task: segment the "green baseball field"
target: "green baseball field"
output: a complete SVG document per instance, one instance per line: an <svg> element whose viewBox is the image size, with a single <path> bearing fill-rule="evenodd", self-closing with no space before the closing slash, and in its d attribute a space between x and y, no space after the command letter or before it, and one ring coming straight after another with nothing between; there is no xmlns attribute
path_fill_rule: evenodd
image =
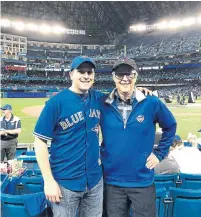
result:
<svg viewBox="0 0 201 217"><path fill-rule="evenodd" d="M33 143L34 139L33 132L34 127L41 110L48 99L44 98L41 99L37 98L5 98L1 100L1 105L7 104L11 104L13 108L13 112L16 116L20 117L22 125L22 132L19 137L19 143ZM189 132L196 134L200 138L201 134L197 132L201 127L201 97L193 104L188 104L184 106L179 105L175 102L167 104L169 108L172 112L176 118L178 125L177 129L177 133L183 138L181 139L186 139Z"/></svg>

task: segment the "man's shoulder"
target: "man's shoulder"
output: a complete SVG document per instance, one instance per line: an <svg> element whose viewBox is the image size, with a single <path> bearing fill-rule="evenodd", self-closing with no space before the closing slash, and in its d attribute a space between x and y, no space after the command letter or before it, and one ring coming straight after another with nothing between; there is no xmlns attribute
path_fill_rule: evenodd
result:
<svg viewBox="0 0 201 217"><path fill-rule="evenodd" d="M20 121L20 118L18 116L14 116L13 119L13 121Z"/></svg>
<svg viewBox="0 0 201 217"><path fill-rule="evenodd" d="M90 89L90 93L96 97L98 99L102 98L102 97L106 95L102 92L94 89Z"/></svg>
<svg viewBox="0 0 201 217"><path fill-rule="evenodd" d="M51 103L55 103L61 100L62 98L63 100L63 97L68 95L66 90L62 90L62 91L53 96L46 101L45 104L48 103L48 104Z"/></svg>
<svg viewBox="0 0 201 217"><path fill-rule="evenodd" d="M147 95L146 98L148 102L153 104L157 104L161 102L162 102L157 96L151 95L153 96Z"/></svg>

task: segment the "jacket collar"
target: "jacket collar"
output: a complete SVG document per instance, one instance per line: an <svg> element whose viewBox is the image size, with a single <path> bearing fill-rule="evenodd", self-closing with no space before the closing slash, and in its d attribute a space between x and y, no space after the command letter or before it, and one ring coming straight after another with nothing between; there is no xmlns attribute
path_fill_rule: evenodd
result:
<svg viewBox="0 0 201 217"><path fill-rule="evenodd" d="M14 119L14 115L12 114L11 113L11 117L9 121L12 121ZM4 122L6 119L6 117L4 115L3 118Z"/></svg>
<svg viewBox="0 0 201 217"><path fill-rule="evenodd" d="M105 101L107 104L112 104L114 102L115 98L115 91L118 89L117 88L113 89L113 90L109 95ZM145 98L146 100L146 96L140 91L136 88L135 89L135 96L137 101L140 102L144 100Z"/></svg>

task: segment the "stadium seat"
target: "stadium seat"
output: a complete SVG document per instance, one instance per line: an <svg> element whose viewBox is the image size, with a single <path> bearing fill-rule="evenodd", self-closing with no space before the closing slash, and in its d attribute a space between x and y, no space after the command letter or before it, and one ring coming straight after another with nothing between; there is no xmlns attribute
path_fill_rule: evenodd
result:
<svg viewBox="0 0 201 217"><path fill-rule="evenodd" d="M192 147L192 144L188 142L184 142L184 146L187 147Z"/></svg>
<svg viewBox="0 0 201 217"><path fill-rule="evenodd" d="M33 177L38 176L42 176L42 174L40 170L41 169L27 169L23 175L24 176Z"/></svg>
<svg viewBox="0 0 201 217"><path fill-rule="evenodd" d="M176 187L176 181L178 177L178 174L172 174L170 175L155 175L154 180L156 188L156 189L161 188L165 188L166 190L167 191L168 191L170 187Z"/></svg>
<svg viewBox="0 0 201 217"><path fill-rule="evenodd" d="M41 200L41 195L44 195L42 187L43 186L42 181L42 177L38 177L34 178L27 177L17 178L19 177L14 177L11 179L7 179L6 182L6 186L2 191L1 197L2 205L2 217L31 217L30 210L28 212L27 206L30 207L33 212L37 213L37 217L51 217L51 210L48 210L47 208L42 211L41 206L42 202L44 206L45 200Z"/></svg>
<svg viewBox="0 0 201 217"><path fill-rule="evenodd" d="M158 217L163 217L165 214L165 209L163 201L166 196L166 189L164 188L158 188L160 189L156 189L156 204Z"/></svg>
<svg viewBox="0 0 201 217"><path fill-rule="evenodd" d="M182 189L174 188L171 187L170 190L170 198L172 203L169 204L168 209L168 217L200 217L201 215L201 189L199 190Z"/></svg>
<svg viewBox="0 0 201 217"><path fill-rule="evenodd" d="M180 188L187 189L201 189L201 173L200 175L188 174L181 173L179 177L178 183L179 183L178 187Z"/></svg>
<svg viewBox="0 0 201 217"><path fill-rule="evenodd" d="M26 194L34 193L43 191L43 180L42 176L34 177L22 176L21 181L22 186L23 184L23 193Z"/></svg>

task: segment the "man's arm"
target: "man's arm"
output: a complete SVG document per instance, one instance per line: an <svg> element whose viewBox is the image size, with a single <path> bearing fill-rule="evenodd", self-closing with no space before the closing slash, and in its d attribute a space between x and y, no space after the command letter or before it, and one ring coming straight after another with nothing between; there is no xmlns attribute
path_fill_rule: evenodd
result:
<svg viewBox="0 0 201 217"><path fill-rule="evenodd" d="M172 145L174 137L176 132L176 128L177 124L175 119L174 117L167 107L159 100L158 99L158 104L156 112L155 122L158 123L159 123L160 128L162 128L162 137L160 141L159 140L159 144L153 151L147 159L147 160L146 164L147 168L151 169L155 168L156 165L166 157L169 151L169 147Z"/></svg>
<svg viewBox="0 0 201 217"><path fill-rule="evenodd" d="M156 122L159 123L160 128L162 128L162 137L160 141L159 140L159 145L155 148L153 152L160 161L166 157L169 151L169 147L172 145L174 137L176 132L177 124L175 119L173 115L167 107L159 99L159 102L156 114Z"/></svg>
<svg viewBox="0 0 201 217"><path fill-rule="evenodd" d="M21 132L21 128L16 128L18 129L9 130L5 130L3 131L7 134L18 134L18 136Z"/></svg>
<svg viewBox="0 0 201 217"><path fill-rule="evenodd" d="M35 137L34 147L35 149L37 161L41 170L44 181L44 189L46 197L49 201L56 202L60 202L60 197L62 197L61 192L59 186L56 181L55 181L50 167L49 158L48 148L46 142L42 140L37 137Z"/></svg>

